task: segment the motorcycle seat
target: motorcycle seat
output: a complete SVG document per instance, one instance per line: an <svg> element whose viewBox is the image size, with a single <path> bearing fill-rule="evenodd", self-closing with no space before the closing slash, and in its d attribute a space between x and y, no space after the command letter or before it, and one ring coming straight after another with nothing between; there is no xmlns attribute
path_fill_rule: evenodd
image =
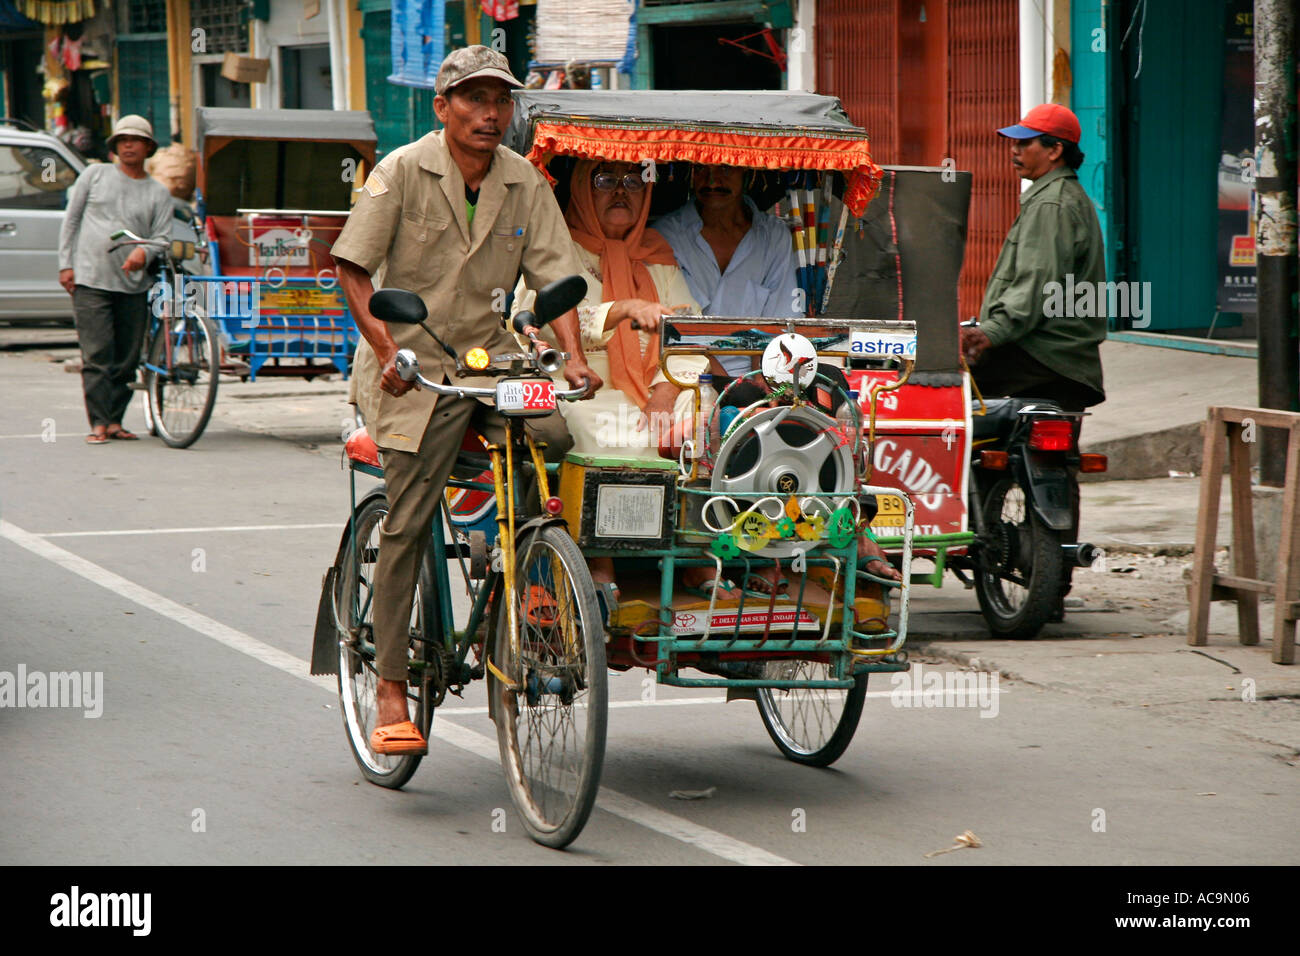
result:
<svg viewBox="0 0 1300 956"><path fill-rule="evenodd" d="M986 414L980 415L980 405L978 401L972 401L972 428L974 441L999 438L1009 435L1017 421L1020 411L1031 404L1059 411L1059 405L1048 400L1028 398L1004 397L983 400Z"/></svg>

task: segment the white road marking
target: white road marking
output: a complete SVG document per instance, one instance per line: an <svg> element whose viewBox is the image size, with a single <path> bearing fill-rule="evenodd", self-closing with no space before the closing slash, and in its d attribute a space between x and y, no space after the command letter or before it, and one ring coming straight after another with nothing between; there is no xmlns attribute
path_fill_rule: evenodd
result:
<svg viewBox="0 0 1300 956"><path fill-rule="evenodd" d="M4 520L0 520L0 536L44 559L145 608L185 626L224 645L334 695L338 694L335 679L308 674L309 663L138 585L106 569L57 546ZM605 811L729 861L747 865L800 865L757 847L663 811L621 793L601 787L597 805ZM431 735L467 752L499 764L500 755L496 740L447 721L434 721Z"/></svg>
<svg viewBox="0 0 1300 956"><path fill-rule="evenodd" d="M0 435L0 439L35 439L44 437L44 435L40 433L33 434L24 434Z"/></svg>
<svg viewBox="0 0 1300 956"><path fill-rule="evenodd" d="M341 521L326 523L262 525L250 526L223 526L147 529L137 529L42 533L35 536L42 538L87 537L94 536L130 536L160 534L185 534L227 532L247 532L291 530L323 529L327 528L340 529L344 526Z"/></svg>

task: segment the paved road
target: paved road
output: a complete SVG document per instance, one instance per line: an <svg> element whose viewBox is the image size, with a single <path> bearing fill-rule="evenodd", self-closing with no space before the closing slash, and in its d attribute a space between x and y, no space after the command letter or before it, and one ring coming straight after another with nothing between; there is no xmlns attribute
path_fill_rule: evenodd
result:
<svg viewBox="0 0 1300 956"><path fill-rule="evenodd" d="M643 701L641 675L614 675L603 801L572 850L560 854L531 844L512 812L480 686L439 712L430 754L405 792L393 793L362 783L345 744L332 685L306 673L321 574L333 555L346 509L348 482L338 463L339 387L324 385L305 399L280 384L234 385L222 392L213 424L195 448L180 453L155 441L87 447L78 382L38 349L0 355L0 672L102 672L102 717L87 719L81 709L0 708L1 861L13 863L642 863L884 863L938 866L1044 863L1294 863L1294 768L1278 758L1277 746L1150 717L1132 709L1003 679L992 720L973 707L892 707L887 679L873 684L858 736L832 771L803 769L779 758L750 703L722 704L715 693L659 688L654 702ZM924 860L966 829L985 845ZM667 794L711 787L713 798L685 803ZM492 826L505 809L505 833Z"/></svg>

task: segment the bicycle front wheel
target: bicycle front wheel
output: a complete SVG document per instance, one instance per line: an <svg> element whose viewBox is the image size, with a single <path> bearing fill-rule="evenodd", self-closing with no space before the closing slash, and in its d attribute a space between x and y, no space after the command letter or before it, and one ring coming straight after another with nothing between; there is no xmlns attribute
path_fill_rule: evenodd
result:
<svg viewBox="0 0 1300 956"><path fill-rule="evenodd" d="M206 317L195 315L163 319L150 345L145 375L146 395L153 427L168 446L178 448L189 447L200 437L211 416L216 397L220 362L218 339L213 325Z"/></svg>
<svg viewBox="0 0 1300 956"><path fill-rule="evenodd" d="M499 745L510 795L531 838L544 845L562 849L577 837L595 804L605 749L608 698L603 627L590 574L580 551L563 527L551 525L521 533L516 546L516 588L504 588L497 599L497 618L489 671L489 692L495 703ZM512 603L517 617L515 631L511 630L509 611Z"/></svg>

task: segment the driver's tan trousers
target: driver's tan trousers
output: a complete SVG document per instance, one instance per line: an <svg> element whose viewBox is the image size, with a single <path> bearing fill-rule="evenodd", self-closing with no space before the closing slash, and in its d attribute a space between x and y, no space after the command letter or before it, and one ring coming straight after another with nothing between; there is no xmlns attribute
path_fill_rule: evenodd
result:
<svg viewBox="0 0 1300 956"><path fill-rule="evenodd" d="M505 441L504 421L493 408L474 399L455 399L440 397L421 439L418 453L380 450L389 509L382 523L374 587L373 610L376 668L381 679L406 682L408 671L408 653L413 601L424 553L429 544L442 495L467 430L471 425L491 444ZM548 461L560 461L573 442L559 412L540 418L523 420L534 441L546 442L545 456ZM437 613L437 594L423 595L427 607ZM540 512L540 501L524 500L529 513Z"/></svg>

